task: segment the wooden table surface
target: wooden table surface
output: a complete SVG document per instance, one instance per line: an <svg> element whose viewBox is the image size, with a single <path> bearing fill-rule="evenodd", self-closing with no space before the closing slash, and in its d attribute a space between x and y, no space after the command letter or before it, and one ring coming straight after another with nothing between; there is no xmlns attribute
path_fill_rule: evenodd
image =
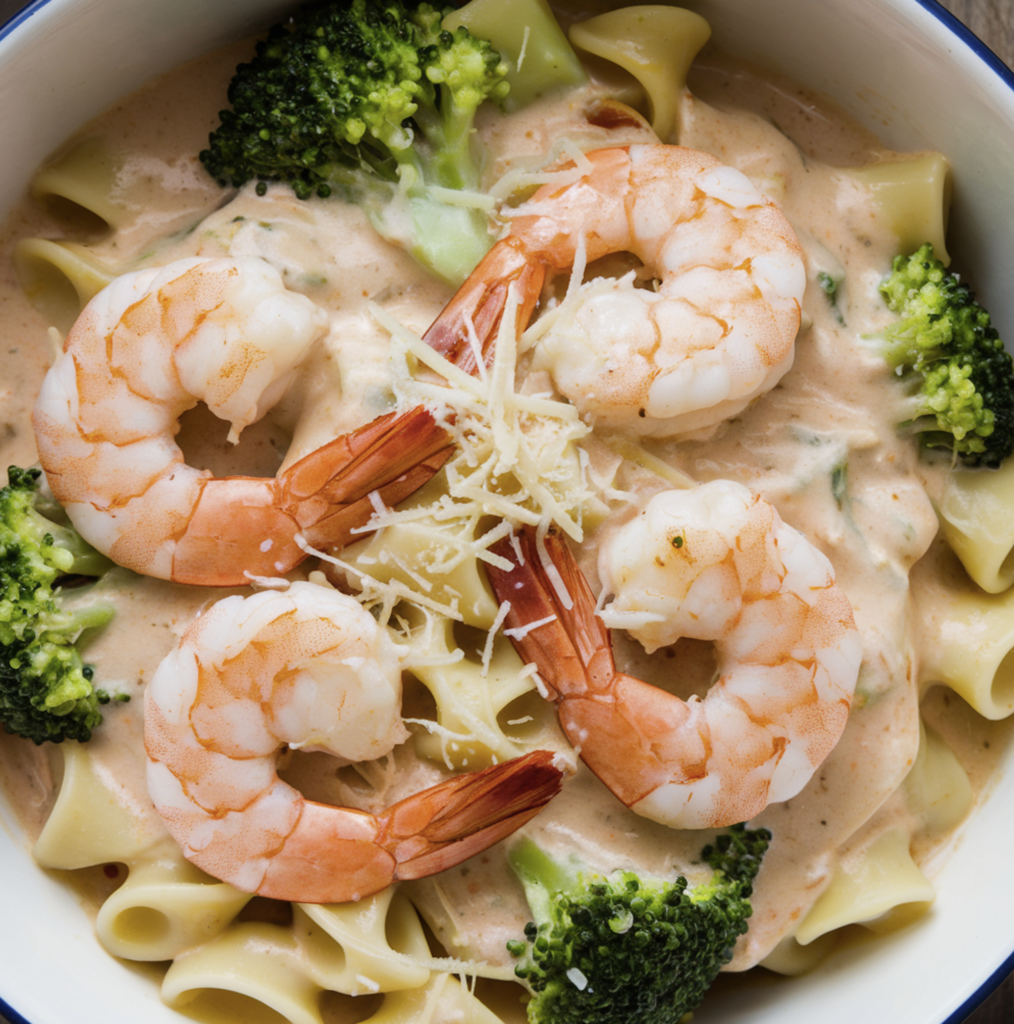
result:
<svg viewBox="0 0 1014 1024"><path fill-rule="evenodd" d="M1014 0L940 0L943 6L954 15L991 48L1008 66L1014 67ZM1014 1024L1014 974L1011 974L985 1002L966 1019L965 1024ZM24 5L22 0L0 0L0 22L5 21ZM1002 913L1008 908L996 908ZM876 1020L875 1024L890 1024Z"/></svg>

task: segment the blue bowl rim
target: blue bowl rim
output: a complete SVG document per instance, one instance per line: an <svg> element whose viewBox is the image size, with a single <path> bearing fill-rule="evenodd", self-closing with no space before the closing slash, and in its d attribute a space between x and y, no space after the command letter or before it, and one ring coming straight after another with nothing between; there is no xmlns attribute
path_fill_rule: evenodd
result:
<svg viewBox="0 0 1014 1024"><path fill-rule="evenodd" d="M918 4L940 21L997 75L1010 89L1014 92L1014 72L978 37L963 23L936 0L915 0ZM1011 953L986 981L958 1008L945 1020L942 1024L960 1024L993 993L1014 969L1014 948ZM31 0L0 26L0 41L13 32L34 14L48 4L51 0ZM32 1024L21 1015L0 996L0 1012L9 1024Z"/></svg>

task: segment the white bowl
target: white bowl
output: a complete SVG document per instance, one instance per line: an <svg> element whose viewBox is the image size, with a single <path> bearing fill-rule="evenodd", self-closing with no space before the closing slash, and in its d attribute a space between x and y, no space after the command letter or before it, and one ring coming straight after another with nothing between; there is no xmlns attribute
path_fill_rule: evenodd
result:
<svg viewBox="0 0 1014 1024"><path fill-rule="evenodd" d="M1014 75L931 0L695 0L693 7L711 22L718 44L831 96L896 149L936 148L951 158L957 185L948 248L973 281L1003 335L1014 338L1014 296L1006 284L1014 258L1014 208L1007 185L1014 160ZM902 1024L958 1023L1014 964L1014 875L1006 861L1014 836L1014 773L1006 773L964 829L939 880L939 899L929 916L899 934L835 956L810 976L774 983L755 983L719 991L696 1017L700 1024L848 1022L863 1018ZM33 168L76 127L148 79L202 52L257 30L290 4L281 0L36 0L0 31L0 108L5 112L0 167L0 208L6 208L22 195ZM36 867L9 813L0 802L0 873L6 890L0 938L0 1011L31 1024L97 1024L143 1020L148 1024L179 1024L181 1018L161 1003L153 980L104 954L72 890Z"/></svg>

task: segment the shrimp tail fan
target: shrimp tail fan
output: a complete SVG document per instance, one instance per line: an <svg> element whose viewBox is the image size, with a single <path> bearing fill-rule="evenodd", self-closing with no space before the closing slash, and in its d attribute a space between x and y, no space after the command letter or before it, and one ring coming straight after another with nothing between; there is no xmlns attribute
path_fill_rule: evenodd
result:
<svg viewBox="0 0 1014 1024"><path fill-rule="evenodd" d="M539 750L477 772L456 777L394 805L385 816L388 848L398 863L396 877L400 879L420 878L451 867L478 853L511 834L533 817L561 790L563 773L551 752Z"/></svg>
<svg viewBox="0 0 1014 1024"><path fill-rule="evenodd" d="M396 412L381 416L350 434L333 440L291 467L284 475L289 499L302 526L302 534L309 544L335 550L356 539L356 532L375 512L375 497L392 507L415 492L435 475L455 448L450 435L426 408L420 407L402 413ZM339 464L343 468L330 479L326 477L329 462ZM321 499L328 501L330 511L322 516L319 510Z"/></svg>
<svg viewBox="0 0 1014 1024"><path fill-rule="evenodd" d="M545 538L543 556L534 528L526 528L512 538L505 538L490 546L490 552L512 563L512 568L504 570L491 563L485 567L497 601L511 603L506 621L513 643L524 663L554 666L554 677L564 692L584 692L592 675L613 676L615 672L609 633L604 624L595 614L595 597L564 539L552 531ZM555 688L549 681L543 680L552 696ZM531 629L532 623L539 623L541 628Z"/></svg>

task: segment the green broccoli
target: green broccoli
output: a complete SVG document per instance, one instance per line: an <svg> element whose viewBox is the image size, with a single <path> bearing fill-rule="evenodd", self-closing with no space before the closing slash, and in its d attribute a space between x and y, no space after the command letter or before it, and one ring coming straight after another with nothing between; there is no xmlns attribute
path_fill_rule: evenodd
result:
<svg viewBox="0 0 1014 1024"><path fill-rule="evenodd" d="M470 144L476 110L484 100L502 101L508 90L506 65L487 41L473 37L463 25L452 32L441 29L442 18L450 12L413 0L336 0L307 8L270 30L251 62L239 66L227 92L232 109L221 111L221 124L200 156L207 170L222 184L239 186L255 178L261 195L269 181L288 182L299 198L329 197L334 189L363 207L382 236L405 245L422 263L453 284L463 280L492 244L483 197L475 193L480 173Z"/></svg>
<svg viewBox="0 0 1014 1024"><path fill-rule="evenodd" d="M72 614L62 608L60 590L53 585L62 577L75 574L96 575L111 564L91 548L71 528L59 525L42 515L36 507L41 470L11 467L8 472L9 483L0 490L0 721L8 731L35 741L89 740L92 731L103 719L97 706L111 700L104 691L93 689L91 668L83 664L75 644L84 629L104 625L112 615L110 608L94 606Z"/></svg>
<svg viewBox="0 0 1014 1024"><path fill-rule="evenodd" d="M508 942L508 950L520 960L515 972L534 992L527 1009L531 1024L673 1024L698 1006L724 964L728 963L738 937L747 931L752 883L772 835L765 829L749 830L739 824L703 850L702 857L715 871L709 883L690 888L684 876L669 881L641 879L631 871L618 871L607 877L585 873L580 865L561 865L550 858L531 839L524 839L510 852L512 866L522 881L535 921L526 927L526 941Z"/></svg>
<svg viewBox="0 0 1014 1024"><path fill-rule="evenodd" d="M883 332L884 356L896 373L911 384L914 409L906 425L918 433L924 446L951 448L967 465L997 467L1014 449L1014 365L987 313L976 301L971 291L933 255L933 247L928 242L910 256L896 256L891 273L879 287L890 308L902 317Z"/></svg>

